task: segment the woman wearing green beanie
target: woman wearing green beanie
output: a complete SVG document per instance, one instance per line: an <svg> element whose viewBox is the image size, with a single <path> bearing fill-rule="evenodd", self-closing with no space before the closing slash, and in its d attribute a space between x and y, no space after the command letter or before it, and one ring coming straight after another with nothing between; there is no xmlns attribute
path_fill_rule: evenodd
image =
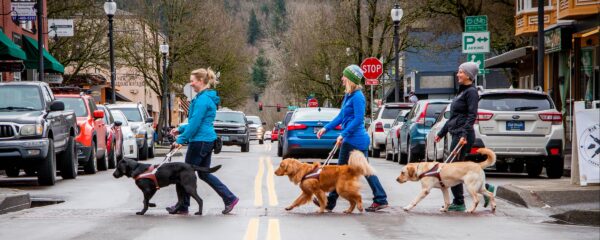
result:
<svg viewBox="0 0 600 240"><path fill-rule="evenodd" d="M370 139L364 127L364 119L366 108L366 102L365 97L361 90L362 88L361 83L363 76L362 70L356 65L350 65L343 70L342 82L345 88L345 93L339 115L316 134L319 139L326 131L336 128L335 127L341 124L342 132L338 138L336 144L340 144L338 161L338 165L347 165L351 150L358 150L364 153L366 158L368 155L368 147L370 143ZM366 179L373 192L374 197L372 205L365 210L373 212L387 207L388 205L386 194L377 176L374 175L366 177ZM329 194L326 208L329 212L335 207L338 194L334 191ZM312 199L315 204L319 205L317 199Z"/></svg>

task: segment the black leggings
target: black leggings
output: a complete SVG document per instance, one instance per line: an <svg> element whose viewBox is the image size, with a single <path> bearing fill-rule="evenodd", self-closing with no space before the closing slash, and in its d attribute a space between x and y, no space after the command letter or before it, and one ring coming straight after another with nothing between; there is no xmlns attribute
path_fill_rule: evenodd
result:
<svg viewBox="0 0 600 240"><path fill-rule="evenodd" d="M471 150L473 143L475 139L475 135L474 131L468 131L466 138L467 142L462 148L460 153L454 161L455 162L465 161L464 160L466 156ZM464 205L463 184L459 184L451 188L451 191L454 197L453 204L458 205ZM452 140L450 147L450 150L453 150L457 145L460 139L459 137L454 137L453 135Z"/></svg>

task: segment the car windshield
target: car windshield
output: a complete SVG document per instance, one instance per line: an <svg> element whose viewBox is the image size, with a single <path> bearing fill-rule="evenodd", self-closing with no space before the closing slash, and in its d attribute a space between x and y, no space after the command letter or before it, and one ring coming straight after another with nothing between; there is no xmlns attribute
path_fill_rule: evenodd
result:
<svg viewBox="0 0 600 240"><path fill-rule="evenodd" d="M112 114L115 121L119 121L122 122L122 126L128 126L128 122L126 118L120 110L110 110L111 114Z"/></svg>
<svg viewBox="0 0 600 240"><path fill-rule="evenodd" d="M20 111L43 110L42 98L40 93L38 87L34 86L5 86L0 87L0 99L3 99L0 102L0 111Z"/></svg>
<svg viewBox="0 0 600 240"><path fill-rule="evenodd" d="M257 116L247 116L247 121L248 119L249 124L260 124L258 125L262 124L262 123L259 117Z"/></svg>
<svg viewBox="0 0 600 240"><path fill-rule="evenodd" d="M427 107L426 117L429 118L437 118L445 108L447 105L447 103L430 103Z"/></svg>
<svg viewBox="0 0 600 240"><path fill-rule="evenodd" d="M285 117L284 118L284 123L283 121L284 126L288 124L291 119L291 118L293 114L293 112L287 112Z"/></svg>
<svg viewBox="0 0 600 240"><path fill-rule="evenodd" d="M244 116L242 113L236 112L227 112L217 111L216 116L214 121L217 122L222 122L241 123L245 123Z"/></svg>
<svg viewBox="0 0 600 240"><path fill-rule="evenodd" d="M394 119L397 117L401 110L403 110L402 108L398 107L392 107L386 106L383 110L381 117L381 119Z"/></svg>
<svg viewBox="0 0 600 240"><path fill-rule="evenodd" d="M143 122L142 117L140 113L137 108L114 108L119 110L124 114L128 121L133 122Z"/></svg>
<svg viewBox="0 0 600 240"><path fill-rule="evenodd" d="M299 111L295 112L295 113L292 118L293 122L302 121L330 121L334 119L338 114L339 113L339 109L321 109L321 111L320 111L316 109L315 110Z"/></svg>
<svg viewBox="0 0 600 240"><path fill-rule="evenodd" d="M479 102L479 109L482 109L494 111L522 111L533 110L535 111L548 110L553 108L552 104L548 98L544 95L532 94L514 94L492 94L482 95Z"/></svg>
<svg viewBox="0 0 600 240"><path fill-rule="evenodd" d="M88 111L85 105L85 103L83 99L78 97L58 97L57 99L63 102L65 106L65 110L70 110L74 111L75 115L78 117L87 117L88 115Z"/></svg>

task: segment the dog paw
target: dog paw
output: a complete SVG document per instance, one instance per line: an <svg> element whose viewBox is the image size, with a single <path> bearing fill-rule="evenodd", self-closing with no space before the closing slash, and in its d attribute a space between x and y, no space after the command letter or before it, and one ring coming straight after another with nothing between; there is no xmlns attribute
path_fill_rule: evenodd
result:
<svg viewBox="0 0 600 240"><path fill-rule="evenodd" d="M136 212L136 215L143 215L146 213L142 212Z"/></svg>
<svg viewBox="0 0 600 240"><path fill-rule="evenodd" d="M288 211L292 210L294 208L292 207L286 207L285 210Z"/></svg>
<svg viewBox="0 0 600 240"><path fill-rule="evenodd" d="M409 211L410 211L412 207L411 206L407 206L403 208L403 210L408 212Z"/></svg>
<svg viewBox="0 0 600 240"><path fill-rule="evenodd" d="M200 211L199 211L195 213L193 214L195 215L200 215L204 214Z"/></svg>
<svg viewBox="0 0 600 240"><path fill-rule="evenodd" d="M441 212L447 212L448 211L447 208L443 207L438 210Z"/></svg>
<svg viewBox="0 0 600 240"><path fill-rule="evenodd" d="M154 203L149 203L148 206L151 207L156 207L156 204Z"/></svg>
<svg viewBox="0 0 600 240"><path fill-rule="evenodd" d="M353 212L349 210L345 210L345 211L342 212L346 214L350 214Z"/></svg>

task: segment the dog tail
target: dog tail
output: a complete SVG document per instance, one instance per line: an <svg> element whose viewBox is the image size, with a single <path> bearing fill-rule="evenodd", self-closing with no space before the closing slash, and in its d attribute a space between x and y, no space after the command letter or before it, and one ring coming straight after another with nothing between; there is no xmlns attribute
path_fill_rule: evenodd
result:
<svg viewBox="0 0 600 240"><path fill-rule="evenodd" d="M487 157L485 161L479 163L482 169L484 169L490 166L495 164L496 160L496 154L491 150L487 148L481 148L477 150L477 153L485 155Z"/></svg>
<svg viewBox="0 0 600 240"><path fill-rule="evenodd" d="M374 175L375 171L369 163L365 156L361 151L355 150L351 152L348 163L349 167L357 172L362 175L367 176Z"/></svg>
<svg viewBox="0 0 600 240"><path fill-rule="evenodd" d="M218 165L214 167L210 168L206 167L202 167L191 165L194 170L207 173L211 173L215 172L220 169L222 165Z"/></svg>

